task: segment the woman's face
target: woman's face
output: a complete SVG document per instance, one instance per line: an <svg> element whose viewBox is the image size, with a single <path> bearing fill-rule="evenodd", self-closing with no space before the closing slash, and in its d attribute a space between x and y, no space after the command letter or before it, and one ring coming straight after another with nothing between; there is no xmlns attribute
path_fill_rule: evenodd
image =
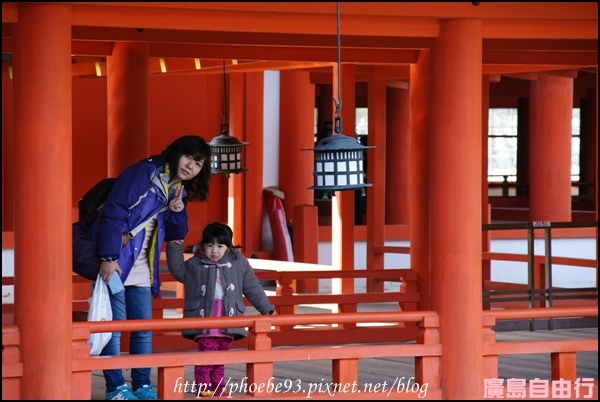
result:
<svg viewBox="0 0 600 402"><path fill-rule="evenodd" d="M182 155L179 160L177 174L178 179L188 181L192 179L198 175L204 165L204 161L198 161L194 159L191 155Z"/></svg>
<svg viewBox="0 0 600 402"><path fill-rule="evenodd" d="M219 262L223 257L228 248L227 245L215 242L210 243L204 243L203 248L205 254L211 261L215 262Z"/></svg>

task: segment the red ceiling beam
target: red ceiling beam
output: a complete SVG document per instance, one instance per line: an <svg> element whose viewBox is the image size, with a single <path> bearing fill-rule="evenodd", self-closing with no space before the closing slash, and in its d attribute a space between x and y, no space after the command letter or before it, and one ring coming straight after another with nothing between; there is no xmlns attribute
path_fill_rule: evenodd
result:
<svg viewBox="0 0 600 402"><path fill-rule="evenodd" d="M355 78L356 82L366 82L375 78L387 81L409 80L410 75L410 68L408 65L396 66L377 66L357 65L356 68ZM331 84L332 80L332 71L323 70L325 71L311 72L310 77L310 82L314 84Z"/></svg>
<svg viewBox="0 0 600 402"><path fill-rule="evenodd" d="M565 65L506 65L502 64L500 65L491 64L487 65L482 65L482 73L485 75L510 75L535 72L552 71L561 71L565 69ZM574 69L580 69L584 68L584 66L575 66Z"/></svg>
<svg viewBox="0 0 600 402"><path fill-rule="evenodd" d="M598 38L597 2L595 18L588 21L576 20L570 20L512 19L499 19L485 20L483 24L483 37L497 39L572 39L597 40ZM557 3L547 2L537 4L543 4L549 7Z"/></svg>
<svg viewBox="0 0 600 402"><path fill-rule="evenodd" d="M150 47L150 55L154 57L212 58L221 59L267 60L280 61L337 62L337 48L277 47L255 46L194 45L162 44L153 43ZM396 64L415 63L418 56L418 51L414 50L382 49L355 49L341 48L342 61L356 63L385 64Z"/></svg>
<svg viewBox="0 0 600 402"><path fill-rule="evenodd" d="M483 50L483 64L524 65L552 65L575 66L593 66L598 64L598 55L597 51L593 52L554 52L506 51L489 51Z"/></svg>
<svg viewBox="0 0 600 402"><path fill-rule="evenodd" d="M225 69L226 73L239 72L249 73L250 72L260 72L268 70L277 70L277 71L302 69L331 68L332 63L287 62L238 62L238 64L231 64L231 60L227 60ZM175 63L174 59L164 59L166 69L166 73L174 75L192 75L215 74L222 74L223 70L222 61L212 60L200 60L201 68L197 69L194 60L190 59L182 59ZM150 63L150 73L162 73L159 58L151 58Z"/></svg>
<svg viewBox="0 0 600 402"><path fill-rule="evenodd" d="M518 50L541 51L598 51L598 39L592 39L578 40L570 39L483 39L483 49L488 50Z"/></svg>
<svg viewBox="0 0 600 402"><path fill-rule="evenodd" d="M270 33L230 31L210 31L203 29L193 30L147 29L105 27L73 26L72 31L73 40L116 41L140 41L158 43L181 44L207 44L271 46L318 47L337 47L337 41L336 32L323 32L319 34L281 33L274 35ZM406 49L417 49L430 48L433 38L415 37L405 37L396 35L386 36L349 35L345 34L342 37L342 46L347 47L364 47Z"/></svg>
<svg viewBox="0 0 600 402"><path fill-rule="evenodd" d="M335 3L330 4L331 11L327 14L317 14L306 10L314 10L316 3L310 3L300 12L276 12L272 10L261 12L240 11L240 3L221 3L228 9L218 10L193 7L207 3L185 3L187 7L154 8L150 2L131 6L113 5L116 3L73 3L72 18L74 26L100 26L130 28L186 30L195 31L238 32L282 34L313 34L318 35L336 33L336 24ZM341 14L340 20L341 34L348 35L426 37L435 37L438 33L438 23L436 18L410 18L389 15L386 8L379 6L377 16ZM114 4L109 6L104 4Z"/></svg>
<svg viewBox="0 0 600 402"><path fill-rule="evenodd" d="M381 15L415 17L458 18L511 18L518 14L521 18L562 19L594 19L593 15L597 15L597 4L591 4L587 2L552 2L551 6L542 6L537 2L523 2L511 3L509 8L506 2L496 2L482 3L477 6L470 2L348 2L341 5L341 11L343 15L371 16ZM232 10L249 13L266 13L276 16L288 14L301 14L328 15L335 14L335 2L184 2L86 2L82 4L97 6L110 6L116 9L136 7L146 9L166 10L171 9L185 9L191 11L228 11ZM80 5L83 3L71 2L66 4Z"/></svg>

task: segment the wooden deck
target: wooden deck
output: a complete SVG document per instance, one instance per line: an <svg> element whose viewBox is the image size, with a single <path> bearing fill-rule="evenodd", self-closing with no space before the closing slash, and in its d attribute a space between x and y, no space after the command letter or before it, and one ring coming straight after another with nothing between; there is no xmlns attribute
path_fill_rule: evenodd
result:
<svg viewBox="0 0 600 402"><path fill-rule="evenodd" d="M298 389L305 392L311 390L325 390L332 380L332 364L330 360L314 361L273 363L274 384L279 384L281 391L287 391ZM359 361L358 389L386 383L388 387L395 383L407 386L414 385L414 358L382 358L378 359L363 359ZM506 380L510 378L530 380L537 378L551 380L550 355L531 355L499 356L498 377ZM595 327L528 331L497 331L497 342L563 339L586 339L597 337L599 328ZM230 385L239 390L231 395L234 399L244 399L249 398L240 388L247 384L246 365L242 364L225 365L225 379L230 381ZM577 378L592 378L598 382L598 352L583 352L577 354ZM94 371L92 375L92 400L104 400L105 386L102 371ZM194 379L192 366L186 366L182 386L187 381L190 387ZM152 368L153 383L157 385L157 368ZM185 399L195 399L196 395L192 391L185 393ZM126 380L130 381L130 369L125 369L124 374Z"/></svg>

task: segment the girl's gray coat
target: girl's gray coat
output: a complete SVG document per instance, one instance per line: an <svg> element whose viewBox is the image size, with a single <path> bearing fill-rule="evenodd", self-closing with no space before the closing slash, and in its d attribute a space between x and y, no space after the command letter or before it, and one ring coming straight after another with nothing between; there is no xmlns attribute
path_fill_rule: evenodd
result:
<svg viewBox="0 0 600 402"><path fill-rule="evenodd" d="M168 269L176 280L184 284L184 318L195 317L210 317L213 301L216 278L216 270L219 269L223 283L224 294L223 299L223 316L244 316L245 310L243 295L262 315L273 314L274 306L270 303L251 266L246 258L236 248L230 248L219 263L215 263L200 252L196 252L192 258L184 262L183 244L168 243L166 253ZM234 340L241 339L247 335L245 328L224 328L220 331L234 336ZM181 335L192 340L196 334L207 334L209 329L200 329L196 330L183 330Z"/></svg>

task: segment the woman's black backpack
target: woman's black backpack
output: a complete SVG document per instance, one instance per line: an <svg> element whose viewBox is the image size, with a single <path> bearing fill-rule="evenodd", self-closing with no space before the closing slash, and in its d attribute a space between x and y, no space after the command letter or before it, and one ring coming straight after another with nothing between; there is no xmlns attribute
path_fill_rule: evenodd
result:
<svg viewBox="0 0 600 402"><path fill-rule="evenodd" d="M105 178L100 181L84 194L84 196L78 200L79 218L80 221L93 222L98 214L99 210L107 198L113 186L116 179L114 178Z"/></svg>
<svg viewBox="0 0 600 402"><path fill-rule="evenodd" d="M73 255L72 268L74 272L83 277L90 280L95 281L97 277L101 263L101 261L97 254L97 242L90 237L90 228L99 215L99 210L107 198L111 190L116 179L114 178L105 178L88 190L78 202L79 216L79 220L72 225L72 247Z"/></svg>

